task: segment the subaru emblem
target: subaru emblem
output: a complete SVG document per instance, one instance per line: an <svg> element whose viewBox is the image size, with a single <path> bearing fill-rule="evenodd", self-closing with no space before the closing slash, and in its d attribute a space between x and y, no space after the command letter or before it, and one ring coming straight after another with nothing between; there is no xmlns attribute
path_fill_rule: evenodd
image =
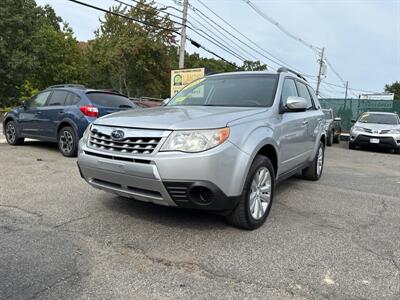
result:
<svg viewBox="0 0 400 300"><path fill-rule="evenodd" d="M124 131L117 129L118 130L113 130L111 133L111 135L112 139L116 140L120 140L124 138Z"/></svg>

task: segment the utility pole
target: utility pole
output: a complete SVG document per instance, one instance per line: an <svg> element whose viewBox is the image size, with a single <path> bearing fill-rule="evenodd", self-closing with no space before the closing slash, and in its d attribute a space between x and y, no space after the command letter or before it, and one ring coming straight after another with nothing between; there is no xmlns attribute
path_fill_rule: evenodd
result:
<svg viewBox="0 0 400 300"><path fill-rule="evenodd" d="M348 87L348 81L346 81L346 85L345 94L345 99L347 99Z"/></svg>
<svg viewBox="0 0 400 300"><path fill-rule="evenodd" d="M320 85L322 78L323 69L324 63L324 49L323 47L320 54L319 65L319 70L317 84L316 91L316 95L319 96L319 91Z"/></svg>
<svg viewBox="0 0 400 300"><path fill-rule="evenodd" d="M183 69L184 67L185 50L186 38L186 30L187 16L189 0L184 0L183 3L183 13L182 24L180 44L179 53L179 69Z"/></svg>

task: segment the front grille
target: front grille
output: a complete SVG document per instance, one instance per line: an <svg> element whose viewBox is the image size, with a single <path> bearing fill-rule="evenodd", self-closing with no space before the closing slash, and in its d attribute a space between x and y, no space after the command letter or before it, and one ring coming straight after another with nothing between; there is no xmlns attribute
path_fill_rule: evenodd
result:
<svg viewBox="0 0 400 300"><path fill-rule="evenodd" d="M91 131L88 145L93 148L98 149L118 152L122 153L143 154L151 154L157 146L161 139L162 138L142 137L131 137L121 140L114 140L108 135L103 133Z"/></svg>
<svg viewBox="0 0 400 300"><path fill-rule="evenodd" d="M372 130L367 128L363 128L365 132L370 133L372 133Z"/></svg>

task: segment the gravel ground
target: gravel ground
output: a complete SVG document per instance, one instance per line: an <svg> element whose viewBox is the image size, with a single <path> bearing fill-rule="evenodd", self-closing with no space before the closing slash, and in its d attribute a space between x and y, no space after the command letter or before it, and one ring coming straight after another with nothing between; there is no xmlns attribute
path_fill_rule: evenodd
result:
<svg viewBox="0 0 400 300"><path fill-rule="evenodd" d="M348 150L345 143L328 148L324 174L319 182L309 182L295 177L279 185L269 219L264 226L255 231L244 231L228 226L221 217L201 212L162 207L125 199L91 188L79 176L75 159L63 158L54 145L29 141L25 146L16 147L0 144L1 175L0 182L0 299L86 299L90 298L113 299L130 298L140 299L169 298L173 299L248 298L279 299L400 299L400 155Z"/></svg>

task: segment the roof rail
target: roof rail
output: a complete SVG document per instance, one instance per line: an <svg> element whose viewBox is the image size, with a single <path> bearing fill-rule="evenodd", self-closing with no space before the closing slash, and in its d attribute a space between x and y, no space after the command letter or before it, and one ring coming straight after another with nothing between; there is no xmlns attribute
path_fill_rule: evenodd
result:
<svg viewBox="0 0 400 300"><path fill-rule="evenodd" d="M53 85L48 87L48 89L55 88L62 88L69 87L74 88L85 89L87 88L83 85L77 84L60 84L56 85Z"/></svg>
<svg viewBox="0 0 400 300"><path fill-rule="evenodd" d="M304 80L305 81L307 81L305 77L304 77L299 73L291 69L284 67L280 67L277 71L278 73L285 72L289 72L294 74L298 77Z"/></svg>

